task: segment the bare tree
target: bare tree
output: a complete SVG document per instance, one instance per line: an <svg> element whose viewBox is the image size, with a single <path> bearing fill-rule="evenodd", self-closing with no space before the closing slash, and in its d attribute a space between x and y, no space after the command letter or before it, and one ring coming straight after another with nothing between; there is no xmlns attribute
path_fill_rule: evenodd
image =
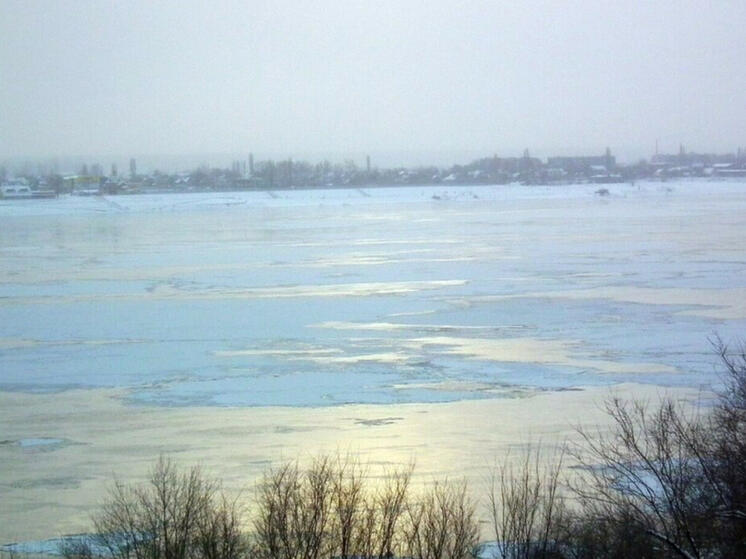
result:
<svg viewBox="0 0 746 559"><path fill-rule="evenodd" d="M542 465L541 447L529 448L517 467L512 463L509 456L493 471L489 496L490 513L499 556L504 559L525 559L555 556L561 544L563 528L568 510L560 493L560 478L565 450L558 451L546 465Z"/></svg>
<svg viewBox="0 0 746 559"><path fill-rule="evenodd" d="M722 386L715 405L710 414L697 425L697 429L687 439L690 453L702 472L702 490L712 503L713 532L717 534L717 547L724 556L740 557L746 547L746 345L741 344L733 351L717 337L713 343L723 365Z"/></svg>
<svg viewBox="0 0 746 559"><path fill-rule="evenodd" d="M393 557L400 543L398 538L401 520L406 508L409 487L414 467L413 463L407 468L387 473L385 482L379 489L375 497L374 506L377 511L378 520L376 534L376 546L377 552L375 556L382 558Z"/></svg>
<svg viewBox="0 0 746 559"><path fill-rule="evenodd" d="M257 495L257 512L254 521L254 552L256 556L271 559L323 559L329 557L392 557L399 545L400 520L405 508L411 468L390 473L375 492L366 486L365 470L360 463L349 458L322 456L313 461L309 468L302 471L296 462L286 464L269 471L259 485Z"/></svg>
<svg viewBox="0 0 746 559"><path fill-rule="evenodd" d="M464 559L475 557L479 530L476 518L476 505L469 497L466 483L455 484L445 481L436 483L416 502L407 505L407 521L404 533L406 555L415 559Z"/></svg>
<svg viewBox="0 0 746 559"><path fill-rule="evenodd" d="M608 508L597 502L585 503L580 511L573 511L563 522L565 533L561 556L570 559L663 559L670 556L660 542L639 528L632 518L632 514L617 506L610 515Z"/></svg>
<svg viewBox="0 0 746 559"><path fill-rule="evenodd" d="M343 559L366 554L370 555L372 551L373 532L375 528L375 509L370 506L365 481L366 470L362 466L359 460L348 455L343 457L338 455L333 480L333 514L334 518L332 534L335 541L335 555Z"/></svg>
<svg viewBox="0 0 746 559"><path fill-rule="evenodd" d="M413 468L412 464L404 468L384 473L382 481L376 485L375 489L371 488L371 481L367 477L368 469L362 466L359 460L347 456L338 457L333 490L333 508L335 520L332 535L335 542L334 555L341 558L360 557L389 557L398 551L401 545L401 523L407 505L409 486Z"/></svg>
<svg viewBox="0 0 746 559"><path fill-rule="evenodd" d="M299 469L297 463L289 463L271 470L265 474L258 488L257 501L258 510L254 519L254 551L257 556L275 559L293 559L300 556L299 545L294 536L294 524L292 515L296 506L297 496L301 482Z"/></svg>
<svg viewBox="0 0 746 559"><path fill-rule="evenodd" d="M78 537L64 537L60 543L57 550L59 555L67 559L92 559L96 555L91 544L90 539L84 536Z"/></svg>
<svg viewBox="0 0 746 559"><path fill-rule="evenodd" d="M724 378L724 388L719 395L718 403L707 426L710 434L703 442L709 441L710 445L705 447L711 457L711 461L701 460L710 466L707 472L708 478L720 500L721 509L719 513L722 517L732 520L740 526L741 537L745 537L746 525L746 345L742 344L738 349L732 352L722 340L716 339L715 345L725 369Z"/></svg>
<svg viewBox="0 0 746 559"><path fill-rule="evenodd" d="M610 517L617 516L635 524L641 530L664 545L674 554L689 559L706 556L711 533L711 520L714 503L703 482L702 464L691 451L701 437L699 419L686 413L669 398L652 408L644 402L625 402L615 398L606 403L606 411L614 422L615 430L611 435L583 433L585 447L589 454L585 464L586 477L575 488L579 496L587 502L597 504L596 511L602 510Z"/></svg>
<svg viewBox="0 0 746 559"><path fill-rule="evenodd" d="M325 456L316 459L306 471L301 471L297 463L289 463L271 470L264 477L259 486L257 501L258 512L254 522L255 552L262 557L274 559L321 559L331 555L331 537L334 478L334 466L331 457Z"/></svg>
<svg viewBox="0 0 746 559"><path fill-rule="evenodd" d="M235 559L242 554L244 547L240 527L240 513L234 501L229 501L221 495L217 482L206 478L197 466L182 473L171 460L162 456L156 463L146 485L127 485L117 481L110 491L108 499L93 520L94 532L91 545L111 556L126 559ZM77 555L84 552L78 549Z"/></svg>
<svg viewBox="0 0 746 559"><path fill-rule="evenodd" d="M198 548L201 559L238 559L244 557L249 548L247 538L243 531L244 517L243 510L239 505L237 499L229 499L226 495L222 494L213 501L212 506L204 508L198 518L197 533L197 540Z"/></svg>

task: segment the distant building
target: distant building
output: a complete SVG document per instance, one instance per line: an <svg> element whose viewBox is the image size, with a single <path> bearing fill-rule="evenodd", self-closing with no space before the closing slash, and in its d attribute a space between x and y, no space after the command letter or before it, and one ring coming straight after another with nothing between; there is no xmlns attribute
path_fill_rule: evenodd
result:
<svg viewBox="0 0 746 559"><path fill-rule="evenodd" d="M563 156L549 157L547 160L547 166L551 168L557 168L562 169L570 175L576 175L581 174L585 175L592 174L597 174L602 171L609 172L613 171L616 167L616 160L608 148L604 155L594 156L573 156L569 157Z"/></svg>
<svg viewBox="0 0 746 559"><path fill-rule="evenodd" d="M73 194L83 196L100 194L101 189L101 177L90 175L72 175L64 178L64 182L67 190Z"/></svg>

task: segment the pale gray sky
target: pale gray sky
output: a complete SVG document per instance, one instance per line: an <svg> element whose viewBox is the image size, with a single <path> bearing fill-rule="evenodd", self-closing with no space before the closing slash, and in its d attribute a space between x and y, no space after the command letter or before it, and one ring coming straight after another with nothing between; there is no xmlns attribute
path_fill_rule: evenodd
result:
<svg viewBox="0 0 746 559"><path fill-rule="evenodd" d="M522 1L508 2L380 1L270 2L181 0L150 2L0 0L0 157L84 154L279 153L302 157L318 153L414 152L519 154L526 146L539 155L600 152L608 145L624 158L651 154L658 137L662 150L676 151L680 142L692 150L732 151L746 143L746 5L745 1Z"/></svg>

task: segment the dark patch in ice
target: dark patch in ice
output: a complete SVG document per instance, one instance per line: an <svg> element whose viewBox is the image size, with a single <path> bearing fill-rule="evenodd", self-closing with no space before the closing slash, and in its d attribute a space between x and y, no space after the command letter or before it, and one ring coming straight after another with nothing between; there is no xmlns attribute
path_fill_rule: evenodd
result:
<svg viewBox="0 0 746 559"><path fill-rule="evenodd" d="M374 426L391 425L395 423L404 419L403 417L382 417L384 418L366 419L355 419L355 424L367 426Z"/></svg>
<svg viewBox="0 0 746 559"><path fill-rule="evenodd" d="M74 390L88 387L84 385L75 383L65 384L43 384L37 385L29 384L7 383L0 383L0 391L33 394L58 394L70 390Z"/></svg>
<svg viewBox="0 0 746 559"><path fill-rule="evenodd" d="M82 480L72 477L51 477L53 478L29 479L21 479L9 484L10 487L20 489L34 489L39 488L62 489L75 489L79 488Z"/></svg>
<svg viewBox="0 0 746 559"><path fill-rule="evenodd" d="M74 444L70 440L62 438L44 437L29 437L31 438L11 439L7 439L0 441L0 448L16 448L28 452L44 452L57 450L67 445Z"/></svg>

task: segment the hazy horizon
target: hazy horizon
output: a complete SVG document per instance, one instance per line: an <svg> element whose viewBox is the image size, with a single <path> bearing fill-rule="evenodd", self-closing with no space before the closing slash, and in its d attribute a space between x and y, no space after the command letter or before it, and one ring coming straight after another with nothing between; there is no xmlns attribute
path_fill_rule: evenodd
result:
<svg viewBox="0 0 746 559"><path fill-rule="evenodd" d="M256 4L234 1L206 4L197 2L125 3L82 1L53 2L2 0L0 7L0 160L86 157L105 166L133 157L220 157L235 154L316 160L371 156L380 166L467 163L470 156L519 156L526 147L539 156L601 153L608 146L623 163L652 155L657 141L661 152L676 152L680 144L693 151L732 152L746 143L746 109L740 100L746 87L742 25L746 18L744 2L669 2L623 7L611 2L582 3L532 2L522 4L427 2L336 3L320 2L299 6L291 2Z"/></svg>
<svg viewBox="0 0 746 559"><path fill-rule="evenodd" d="M0 165L14 173L35 172L40 168L60 173L76 173L84 165L99 164L107 174L112 164L116 165L120 173L129 173L129 159L135 159L138 172L147 173L157 171L171 173L188 172L200 167L227 168L235 161L247 161L250 153L256 162L268 160L281 161L290 158L297 162L304 161L314 164L326 161L338 165L352 160L358 167L366 167L366 157L370 157L372 168L421 167L435 166L441 168L467 164L475 160L496 155L500 157L519 157L523 155L523 150L512 152L492 152L463 149L459 150L403 151L333 152L318 152L292 153L257 151L171 154L167 153L95 154L80 154L49 156L24 156L0 158ZM604 150L582 153L567 149L547 152L530 149L530 156L545 159L550 156L575 155L602 155ZM618 163L625 164L637 162L641 158L648 159L651 154L640 150L640 157L625 157L612 149Z"/></svg>

